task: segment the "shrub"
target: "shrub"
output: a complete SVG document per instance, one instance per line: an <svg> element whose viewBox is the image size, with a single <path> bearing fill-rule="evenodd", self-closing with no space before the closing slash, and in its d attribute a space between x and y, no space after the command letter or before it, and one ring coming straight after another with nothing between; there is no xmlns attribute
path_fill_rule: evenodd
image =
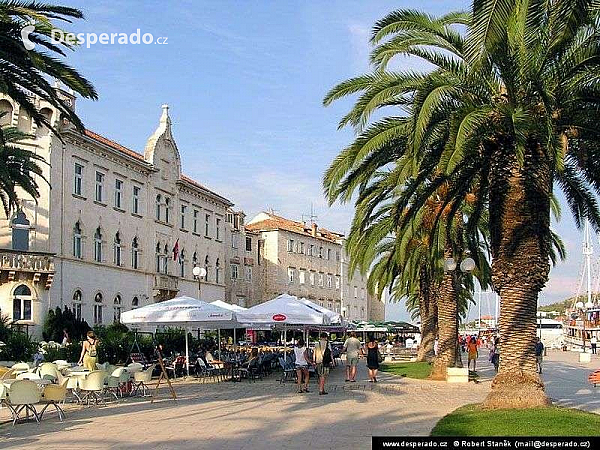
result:
<svg viewBox="0 0 600 450"><path fill-rule="evenodd" d="M85 335L91 328L84 320L77 319L72 311L66 307L62 311L60 307L57 307L53 310L49 310L44 322L42 333L44 340L51 341L62 342L63 338L63 330L66 329L72 342L80 341L84 339Z"/></svg>
<svg viewBox="0 0 600 450"><path fill-rule="evenodd" d="M37 351L38 345L36 342L32 341L28 335L22 332L11 330L5 341L2 341L6 344L0 348L0 359L12 361L31 361L33 354Z"/></svg>

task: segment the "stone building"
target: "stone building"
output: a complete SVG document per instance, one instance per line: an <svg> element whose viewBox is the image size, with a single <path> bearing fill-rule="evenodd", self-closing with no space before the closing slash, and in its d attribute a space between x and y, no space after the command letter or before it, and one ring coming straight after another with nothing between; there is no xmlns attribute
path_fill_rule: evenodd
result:
<svg viewBox="0 0 600 450"><path fill-rule="evenodd" d="M350 278L348 271L348 260L343 248L344 236L320 227L314 223L309 224L290 220L271 213L263 212L254 217L246 226L246 230L257 233L260 237L258 259L262 273L262 302L283 293L305 297L333 311L340 312L348 320L371 320L370 312L378 317L382 314L377 307L383 310L384 304L373 298L367 292L366 278L357 272Z"/></svg>
<svg viewBox="0 0 600 450"><path fill-rule="evenodd" d="M50 185L39 179L41 195L37 202L23 196L20 211L9 218L0 217L0 312L20 324L31 328L36 335L47 310L57 306L68 307L91 324L105 324L119 319L122 311L181 295L201 296L205 300L226 300L226 272L232 257L230 237L235 232L227 221L232 202L183 174L179 152L171 128L168 107L164 104L158 127L148 140L141 154L89 130L82 134L61 118L51 106L38 101L36 105L60 133L63 141L44 127L38 127L10 98L0 97L0 111L8 113L2 118L3 124L12 124L36 137L23 145L42 155L49 164L42 167ZM207 268L207 275L201 280L195 280L191 270L197 265ZM75 108L75 98L63 91L57 91Z"/></svg>

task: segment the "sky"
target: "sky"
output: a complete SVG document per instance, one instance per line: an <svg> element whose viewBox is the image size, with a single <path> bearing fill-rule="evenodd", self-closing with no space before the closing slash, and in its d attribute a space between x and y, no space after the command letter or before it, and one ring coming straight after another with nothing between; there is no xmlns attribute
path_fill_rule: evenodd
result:
<svg viewBox="0 0 600 450"><path fill-rule="evenodd" d="M269 1L251 2L229 1L81 1L61 0L61 4L81 8L86 18L67 26L76 33L149 33L167 44L94 44L81 46L67 55L67 62L92 81L99 94L99 101L77 100L77 111L88 128L141 153L147 140L158 124L162 104L168 104L184 173L230 199L250 217L269 208L288 218L300 220L314 209L318 225L340 232L347 232L353 214L352 205L328 205L322 194L322 175L337 153L353 139L352 129L337 129L338 120L349 110L352 99L337 102L327 108L322 106L322 98L336 83L369 71L370 31L376 21L395 9L416 7L413 1ZM552 270L549 282L539 298L542 305L577 294L581 268L581 236L564 205L562 220L553 229L562 236L568 252L568 259ZM432 15L467 8L469 1L423 0L417 6ZM387 306L386 317L391 320L408 318L403 304ZM493 297L483 294L482 314L493 313ZM398 61L396 67L426 67L417 61Z"/></svg>

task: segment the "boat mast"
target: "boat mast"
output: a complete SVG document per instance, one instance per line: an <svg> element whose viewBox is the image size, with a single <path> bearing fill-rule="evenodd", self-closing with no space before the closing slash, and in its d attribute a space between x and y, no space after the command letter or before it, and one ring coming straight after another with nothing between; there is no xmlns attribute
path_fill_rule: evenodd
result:
<svg viewBox="0 0 600 450"><path fill-rule="evenodd" d="M587 281L587 296L586 309L592 304L591 269L591 260L593 253L593 248L591 236L590 224L588 220L586 219L584 227L584 234L583 253L585 260L586 271Z"/></svg>

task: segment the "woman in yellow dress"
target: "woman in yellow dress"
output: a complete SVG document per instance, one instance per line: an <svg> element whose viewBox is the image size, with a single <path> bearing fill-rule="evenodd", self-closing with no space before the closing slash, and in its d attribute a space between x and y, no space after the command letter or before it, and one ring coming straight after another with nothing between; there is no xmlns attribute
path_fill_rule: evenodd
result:
<svg viewBox="0 0 600 450"><path fill-rule="evenodd" d="M80 366L83 362L83 367L88 370L91 371L97 370L96 366L97 360L97 348L99 341L96 336L94 332L90 330L87 333L86 339L82 345L82 350L79 362Z"/></svg>

